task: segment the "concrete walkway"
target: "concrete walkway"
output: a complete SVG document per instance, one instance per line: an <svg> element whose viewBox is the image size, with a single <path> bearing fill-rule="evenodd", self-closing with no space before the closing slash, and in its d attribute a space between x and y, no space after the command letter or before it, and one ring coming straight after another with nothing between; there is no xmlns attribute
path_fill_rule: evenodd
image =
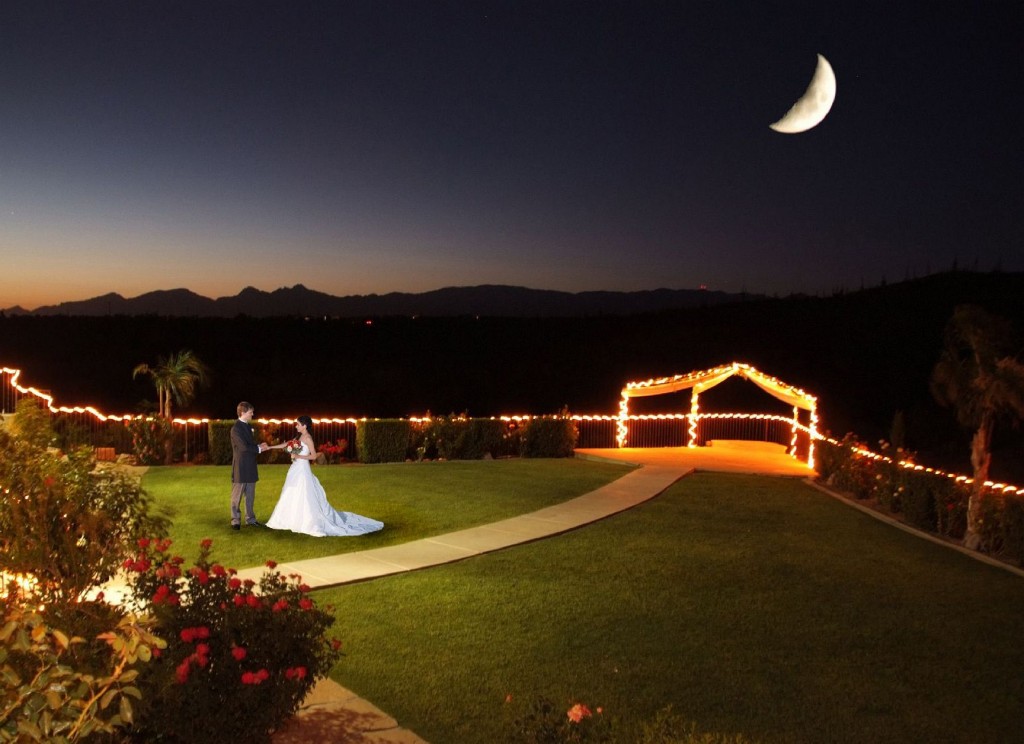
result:
<svg viewBox="0 0 1024 744"><path fill-rule="evenodd" d="M806 465L789 457L781 445L758 442L714 442L711 446L698 448L627 448L612 450L576 450L576 457L632 464L637 468L612 483L567 502L490 524L392 546L322 558L278 564L277 569L284 575L298 573L311 588L325 588L458 561L566 532L615 514L654 498L695 469L808 477L812 472ZM320 680L295 715L272 739L275 744L315 742L337 742L345 744L426 744L417 734L400 727L396 720L331 679ZM239 571L239 577L258 581L264 570L263 566Z"/></svg>

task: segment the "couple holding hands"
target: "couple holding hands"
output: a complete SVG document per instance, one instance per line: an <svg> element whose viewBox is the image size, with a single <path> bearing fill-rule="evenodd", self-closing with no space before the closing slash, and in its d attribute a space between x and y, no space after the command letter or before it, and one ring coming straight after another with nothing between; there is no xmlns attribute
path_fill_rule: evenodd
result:
<svg viewBox="0 0 1024 744"><path fill-rule="evenodd" d="M266 443L256 444L250 422L254 413L254 405L243 400L237 407L238 419L231 429L232 458L231 528L239 531L242 525L241 504L244 495L246 518L246 526L266 527L317 536L349 536L365 534L383 529L383 522L349 512L337 511L328 503L325 491L311 469L310 462L316 459L316 450L311 431L313 422L309 416L301 416L295 421L301 448L291 454L292 459L281 494L271 516L265 525L257 521L254 511L255 485L258 480L257 456L268 450L285 448L286 443L271 446Z"/></svg>

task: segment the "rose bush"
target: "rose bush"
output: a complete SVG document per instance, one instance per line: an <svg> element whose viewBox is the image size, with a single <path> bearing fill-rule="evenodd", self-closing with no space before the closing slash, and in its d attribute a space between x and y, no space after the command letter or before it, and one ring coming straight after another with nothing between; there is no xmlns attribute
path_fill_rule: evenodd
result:
<svg viewBox="0 0 1024 744"><path fill-rule="evenodd" d="M140 741L192 742L267 741L271 733L293 714L316 680L324 677L340 657L340 644L325 635L335 619L329 612L319 608L298 575L281 576L272 560L258 582L238 578L236 571L211 561L212 541L203 540L197 561L188 568L183 558L169 553L170 541L142 539L137 554L123 562L136 608L154 615L159 633L167 642L167 648L144 669L138 685L145 691L131 732Z"/></svg>

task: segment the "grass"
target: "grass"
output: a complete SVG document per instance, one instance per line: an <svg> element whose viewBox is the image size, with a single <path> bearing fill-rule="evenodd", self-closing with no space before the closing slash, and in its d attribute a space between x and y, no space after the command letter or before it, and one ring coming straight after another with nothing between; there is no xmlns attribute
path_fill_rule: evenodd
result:
<svg viewBox="0 0 1024 744"><path fill-rule="evenodd" d="M757 742L1017 742L1024 713L1024 580L885 525L793 479L697 473L640 507L556 538L531 543L459 563L317 592L317 600L337 607L334 633L344 641L347 654L331 676L370 700L434 744L503 741L509 732L509 719L539 694L568 706L576 700L603 707L625 732L667 705L701 730L740 735Z"/></svg>
<svg viewBox="0 0 1024 744"><path fill-rule="evenodd" d="M573 460L515 459L510 460L409 463L317 467L314 471L335 508L367 515L385 522L383 531L353 538L315 537L274 530L243 527L238 533L230 529L230 468L211 466L149 468L141 483L172 520L171 536L177 552L190 559L197 555L199 542L206 537L214 539L213 556L223 565L241 568L261 565L270 558L280 562L325 556L396 544L500 520L574 498L623 476L630 468L620 465ZM258 520L268 519L280 493L288 466L284 465L261 465L255 503Z"/></svg>

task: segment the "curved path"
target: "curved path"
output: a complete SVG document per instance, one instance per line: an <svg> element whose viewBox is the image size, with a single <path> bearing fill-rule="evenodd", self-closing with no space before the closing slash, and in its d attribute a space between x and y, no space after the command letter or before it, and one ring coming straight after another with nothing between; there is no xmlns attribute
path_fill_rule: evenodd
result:
<svg viewBox="0 0 1024 744"><path fill-rule="evenodd" d="M806 465L786 455L783 445L759 442L713 442L711 446L698 448L632 448L575 451L578 458L620 462L635 465L636 469L607 485L569 501L495 523L397 545L323 558L277 564L283 574L299 573L311 588L324 588L449 563L568 531L618 513L655 497L684 476L696 470L766 474L805 477L813 473ZM303 702L302 708L273 738L274 744L304 744L309 741L378 744L426 744L416 734L399 726L395 719L332 680L321 680ZM240 571L238 576L258 581L264 570L263 566Z"/></svg>

